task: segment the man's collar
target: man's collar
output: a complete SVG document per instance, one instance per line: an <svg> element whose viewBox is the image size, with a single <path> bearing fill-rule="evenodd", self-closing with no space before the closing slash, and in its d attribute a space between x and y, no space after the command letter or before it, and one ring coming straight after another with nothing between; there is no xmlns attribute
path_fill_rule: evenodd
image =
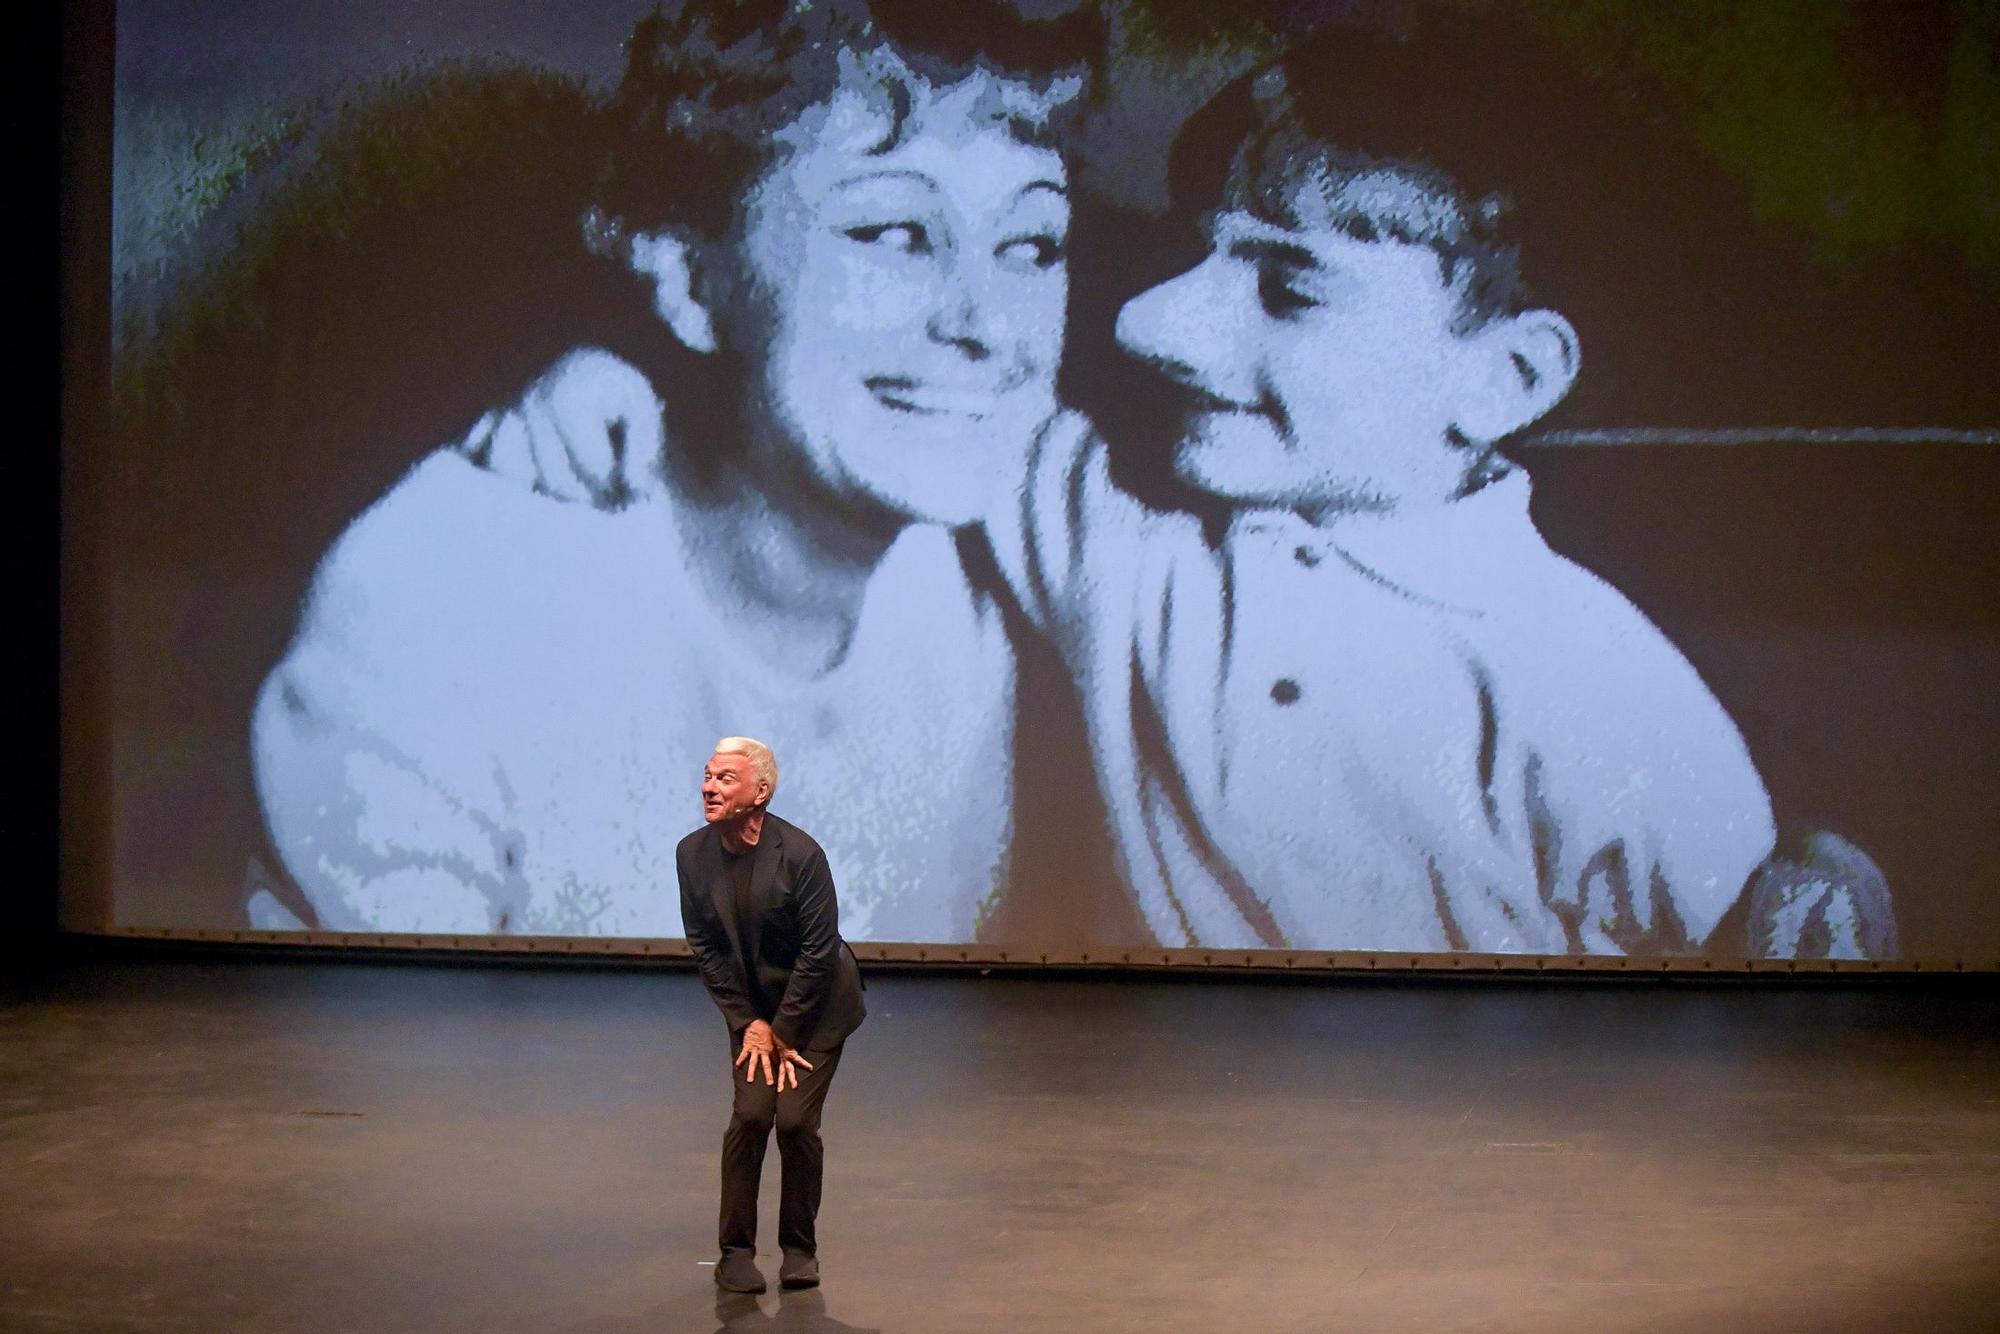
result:
<svg viewBox="0 0 2000 1334"><path fill-rule="evenodd" d="M1332 524L1314 525L1294 511L1264 510L1242 512L1230 524L1230 538L1289 544L1299 564L1310 566L1335 559L1414 598L1476 613L1485 598L1480 594L1510 576L1516 563L1509 556L1546 549L1529 515L1530 485L1528 475L1517 467L1463 498L1425 509L1349 514Z"/></svg>

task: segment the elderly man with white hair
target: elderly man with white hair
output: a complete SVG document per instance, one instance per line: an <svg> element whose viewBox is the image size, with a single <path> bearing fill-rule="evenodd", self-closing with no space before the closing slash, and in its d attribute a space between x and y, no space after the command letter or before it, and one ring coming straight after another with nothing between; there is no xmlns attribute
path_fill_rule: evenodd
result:
<svg viewBox="0 0 2000 1334"><path fill-rule="evenodd" d="M775 1127L782 1161L780 1217L781 1285L795 1289L818 1284L816 1225L823 1172L820 1114L845 1040L866 1016L857 962L839 934L835 889L824 851L808 833L767 811L779 778L771 748L748 737L724 737L705 766L701 788L705 825L680 841L676 855L683 923L704 982L727 1023L738 1080L723 1149L717 1285L732 1292L763 1292L766 1282L755 1264L758 1188L767 1140Z"/></svg>

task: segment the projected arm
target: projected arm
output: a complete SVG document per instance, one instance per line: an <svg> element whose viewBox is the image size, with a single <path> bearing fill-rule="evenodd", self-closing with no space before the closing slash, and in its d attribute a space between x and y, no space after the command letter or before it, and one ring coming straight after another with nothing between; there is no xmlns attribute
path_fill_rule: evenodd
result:
<svg viewBox="0 0 2000 1334"><path fill-rule="evenodd" d="M483 470L553 499L616 512L662 488L663 406L643 373L606 351L580 348L566 356L528 388L514 405L486 414L453 449Z"/></svg>
<svg viewBox="0 0 2000 1334"><path fill-rule="evenodd" d="M985 524L1002 575L1032 622L1052 637L1074 663L1083 637L1094 629L1087 606L1110 578L1133 563L1118 558L1120 551L1135 558L1144 512L1139 503L1112 484L1105 444L1082 414L1064 411L1046 423L1030 446L1025 476L1014 491L997 498Z"/></svg>

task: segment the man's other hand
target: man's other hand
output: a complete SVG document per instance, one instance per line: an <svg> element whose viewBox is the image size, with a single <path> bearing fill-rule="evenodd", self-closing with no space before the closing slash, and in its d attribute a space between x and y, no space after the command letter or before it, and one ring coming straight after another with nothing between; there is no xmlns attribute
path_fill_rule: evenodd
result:
<svg viewBox="0 0 2000 1334"><path fill-rule="evenodd" d="M795 1088L799 1086L799 1070L811 1071L814 1067L795 1049L780 1043L778 1049L777 1091L782 1092L788 1087Z"/></svg>

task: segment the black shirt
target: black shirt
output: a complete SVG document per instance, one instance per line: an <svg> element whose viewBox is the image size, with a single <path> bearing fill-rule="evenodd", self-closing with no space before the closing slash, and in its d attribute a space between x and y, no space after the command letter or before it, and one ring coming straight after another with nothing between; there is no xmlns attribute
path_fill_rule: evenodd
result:
<svg viewBox="0 0 2000 1334"><path fill-rule="evenodd" d="M759 915L752 900L752 872L755 847L750 845L739 851L733 851L725 843L721 849L730 880L734 931L740 954L745 958L754 957ZM761 1013L774 1010L778 998L766 996L754 969L748 970L747 977L752 1002Z"/></svg>

